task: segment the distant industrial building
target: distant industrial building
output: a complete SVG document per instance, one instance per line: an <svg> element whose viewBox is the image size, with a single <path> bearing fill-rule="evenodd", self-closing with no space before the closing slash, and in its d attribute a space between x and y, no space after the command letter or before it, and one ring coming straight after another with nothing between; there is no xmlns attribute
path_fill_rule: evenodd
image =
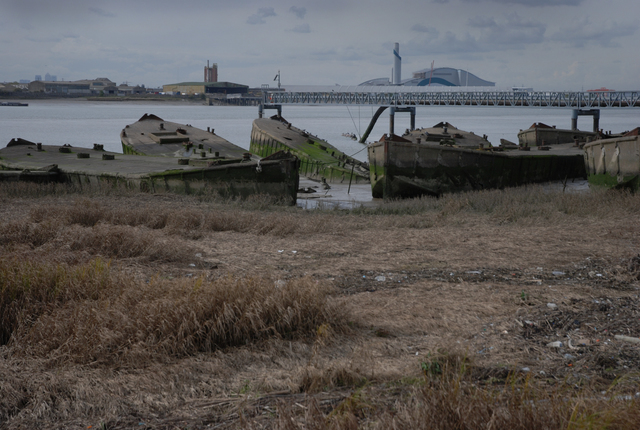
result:
<svg viewBox="0 0 640 430"><path fill-rule="evenodd" d="M212 63L211 67L208 60L207 64L204 68L204 82L186 82L163 85L163 90L165 94L198 95L203 94L215 97L225 97L231 94L245 94L249 91L249 86L227 82L218 82L218 68L217 63Z"/></svg>
<svg viewBox="0 0 640 430"><path fill-rule="evenodd" d="M218 80L217 63L212 63L214 64L210 67L209 65L209 61L207 61L207 65L204 70L204 82L206 83L217 82Z"/></svg>
<svg viewBox="0 0 640 430"><path fill-rule="evenodd" d="M399 44L396 43L393 51L394 59L394 66L392 74L393 79L381 78L371 79L360 84L360 86L388 86L392 85L405 86L468 86L472 87L487 86L495 86L495 82L485 80L465 70L451 68L447 67L435 68L428 68L413 72L413 76L409 79L401 80L400 76L401 66L401 58L399 54Z"/></svg>
<svg viewBox="0 0 640 430"><path fill-rule="evenodd" d="M28 88L30 92L40 92L58 94L79 95L92 95L101 93L106 94L117 94L118 89L115 83L106 78L97 78L93 80L63 81L33 81L29 84Z"/></svg>
<svg viewBox="0 0 640 430"><path fill-rule="evenodd" d="M189 95L210 94L224 95L235 94L244 94L248 92L249 86L227 82L184 82L179 83L163 85L163 90L165 94L176 94Z"/></svg>

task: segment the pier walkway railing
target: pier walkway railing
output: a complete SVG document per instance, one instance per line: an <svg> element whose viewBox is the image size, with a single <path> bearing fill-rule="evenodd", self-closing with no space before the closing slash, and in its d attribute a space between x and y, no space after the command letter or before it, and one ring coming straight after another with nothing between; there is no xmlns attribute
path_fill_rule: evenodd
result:
<svg viewBox="0 0 640 430"><path fill-rule="evenodd" d="M266 108L277 105L368 105L398 107L423 106L498 106L521 107L561 107L584 108L640 107L640 91L587 91L583 92L509 91L467 90L428 91L421 87L410 88L402 87L335 87L335 89L327 90L300 91L292 90L274 91L264 90L262 105Z"/></svg>

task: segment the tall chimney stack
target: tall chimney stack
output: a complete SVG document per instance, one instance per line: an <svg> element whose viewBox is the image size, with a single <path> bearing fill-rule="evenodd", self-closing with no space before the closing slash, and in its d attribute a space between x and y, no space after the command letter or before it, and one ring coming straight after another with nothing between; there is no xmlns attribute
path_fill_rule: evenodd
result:
<svg viewBox="0 0 640 430"><path fill-rule="evenodd" d="M401 58L399 54L399 43L395 43L394 52L393 50L394 58L394 62L393 77L392 84L395 85L400 85L401 81Z"/></svg>

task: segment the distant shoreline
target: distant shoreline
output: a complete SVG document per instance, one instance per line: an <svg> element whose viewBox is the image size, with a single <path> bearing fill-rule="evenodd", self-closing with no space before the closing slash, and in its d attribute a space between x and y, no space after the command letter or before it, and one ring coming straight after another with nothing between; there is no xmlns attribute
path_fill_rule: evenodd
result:
<svg viewBox="0 0 640 430"><path fill-rule="evenodd" d="M207 104L201 99L179 98L168 97L164 96L156 97L132 97L126 96L122 97L87 97L84 99L88 101L107 102L160 102L200 104L205 105Z"/></svg>
<svg viewBox="0 0 640 430"><path fill-rule="evenodd" d="M190 96L153 95L119 96L99 96L46 94L38 93L25 93L15 92L13 93L0 93L0 100L13 101L47 101L51 100L103 102L126 102L130 103L151 102L155 102L171 104L183 104L211 106L249 106L241 104L232 103L222 100L215 100L211 105L207 100L197 96Z"/></svg>
<svg viewBox="0 0 640 430"><path fill-rule="evenodd" d="M160 95L136 96L96 96L76 95L68 95L33 93L28 93L15 92L11 93L0 93L0 99L5 100L67 100L90 101L121 102L135 101L133 102L146 101L171 102L179 102L198 103L207 104L201 98L191 97L180 97Z"/></svg>

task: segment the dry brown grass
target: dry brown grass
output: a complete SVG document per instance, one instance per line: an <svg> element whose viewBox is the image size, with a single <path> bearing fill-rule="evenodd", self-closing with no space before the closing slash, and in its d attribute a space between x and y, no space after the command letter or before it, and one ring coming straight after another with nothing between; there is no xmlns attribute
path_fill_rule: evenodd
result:
<svg viewBox="0 0 640 430"><path fill-rule="evenodd" d="M0 259L0 344L7 344L15 331L24 327L30 328L43 315L55 308L71 301L97 300L109 290L120 290L122 280L108 275L109 265L99 260L86 265L75 267L70 267L63 265L40 264L15 260Z"/></svg>
<svg viewBox="0 0 640 430"><path fill-rule="evenodd" d="M278 404L278 420L274 428L281 429L307 428L318 429L357 429L364 423L367 429L527 429L588 428L599 429L606 428L633 429L640 418L639 398L619 393L613 385L607 392L561 384L551 389L540 384L530 374L511 373L501 382L486 381L478 383L478 375L485 370L475 365L470 357L463 353L440 351L421 362L422 376L397 384L364 386L345 395L337 406L327 409L314 398L309 398L302 404L291 401ZM254 419L256 424L262 420Z"/></svg>
<svg viewBox="0 0 640 430"><path fill-rule="evenodd" d="M431 428L581 428L635 428L638 404L620 397L637 393L640 356L631 344L604 342L606 332L640 336L640 323L632 305L637 302L640 243L640 196L624 193L563 194L534 187L387 203L372 209L309 211L272 205L264 199L224 202L199 196L134 194L128 191L85 194L60 188L6 188L0 183L0 298L4 347L0 346L0 427L13 428L138 428L140 421L153 428ZM554 351L545 343L580 334L594 343L586 349ZM558 311L549 311L549 302L558 304Z"/></svg>
<svg viewBox="0 0 640 430"><path fill-rule="evenodd" d="M202 278L173 281L155 278L146 283L139 283L110 268L100 260L78 267L56 266L0 260L0 268L2 339L4 344L10 339L12 355L46 358L61 363L69 362L103 364L142 362L165 357L182 357L274 337L285 339L312 336L317 328L326 325L343 332L346 322L346 315L341 307L328 302L329 288L309 279L300 279L277 283L267 278L221 278L209 282Z"/></svg>

